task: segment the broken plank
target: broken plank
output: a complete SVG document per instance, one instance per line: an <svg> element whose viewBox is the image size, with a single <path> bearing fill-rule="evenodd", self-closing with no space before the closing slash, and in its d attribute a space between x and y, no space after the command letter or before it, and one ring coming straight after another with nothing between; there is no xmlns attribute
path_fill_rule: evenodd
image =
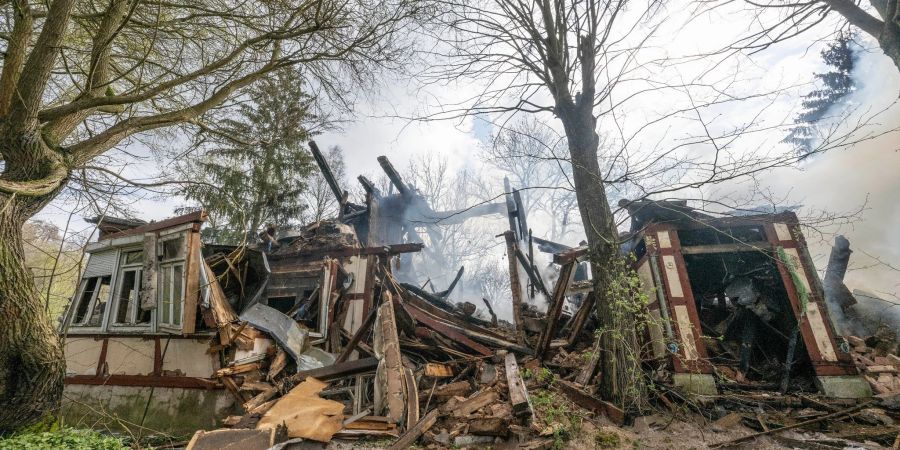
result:
<svg viewBox="0 0 900 450"><path fill-rule="evenodd" d="M406 396L406 412L405 416L406 420L406 428L408 429L414 426L418 421L420 417L418 388L414 374L411 369L404 367L404 380Z"/></svg>
<svg viewBox="0 0 900 450"><path fill-rule="evenodd" d="M453 376L453 371L451 367L445 364L436 363L432 363L428 362L430 363L426 363L425 370L425 375L430 377L437 378L447 378Z"/></svg>
<svg viewBox="0 0 900 450"><path fill-rule="evenodd" d="M489 348L470 339L466 336L449 325L438 320L427 313L411 305L406 304L402 304L404 309L417 321L420 322L444 336L469 348L477 352L483 356L493 356L493 351Z"/></svg>
<svg viewBox="0 0 900 450"><path fill-rule="evenodd" d="M513 413L518 417L522 417L529 418L533 416L533 411L529 396L524 382L521 377L515 357L513 353L507 353L505 359L505 366L509 392L510 402L513 408Z"/></svg>
<svg viewBox="0 0 900 450"><path fill-rule="evenodd" d="M474 394L462 402L456 403L451 406L447 412L451 414L454 417L466 417L478 410L499 400L499 395L496 391L490 390L484 390ZM444 406L449 407L450 403Z"/></svg>
<svg viewBox="0 0 900 450"><path fill-rule="evenodd" d="M482 435L506 437L509 433L510 417L487 417L485 418L480 418L470 419L468 422L468 433L476 435Z"/></svg>
<svg viewBox="0 0 900 450"><path fill-rule="evenodd" d="M440 415L440 410L437 408L427 414L413 427L407 430L407 432L396 442L388 450L402 450L407 448L414 444L416 440L431 428L436 422Z"/></svg>
<svg viewBox="0 0 900 450"><path fill-rule="evenodd" d="M564 380L558 380L553 386L557 388L571 400L582 408L598 413L603 414L615 424L620 426L624 424L625 418L625 414L623 410L610 403L597 398L588 394L580 389L576 385Z"/></svg>
<svg viewBox="0 0 900 450"><path fill-rule="evenodd" d="M503 233L506 242L509 270L513 307L513 318L515 328L516 342L521 345L525 344L523 324L523 320L521 315L522 301L522 288L519 276L518 262L515 255L517 250L516 239L515 234L511 229Z"/></svg>
<svg viewBox="0 0 900 450"><path fill-rule="evenodd" d="M394 423L400 423L405 407L406 399L404 393L404 377L402 361L393 304L390 292L382 292L383 302L377 309L377 315L373 341L373 347L379 360L379 364L376 373L376 381L381 388L380 395L375 398L375 412L379 414L384 413Z"/></svg>

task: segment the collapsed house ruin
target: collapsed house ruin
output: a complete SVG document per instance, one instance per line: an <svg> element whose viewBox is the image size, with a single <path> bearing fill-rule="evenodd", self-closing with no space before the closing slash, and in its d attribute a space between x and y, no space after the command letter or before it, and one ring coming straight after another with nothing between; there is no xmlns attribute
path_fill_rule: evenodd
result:
<svg viewBox="0 0 900 450"><path fill-rule="evenodd" d="M267 252L259 245L228 246L201 242L202 210L154 223L100 219L101 238L87 247L88 261L79 287L62 320L61 334L65 335L67 370L64 414L70 421L180 435L227 426L227 430L197 433L188 448L214 448L219 439L247 439L263 445L290 438L318 440L379 436L399 438L396 449L413 443L437 423L484 444L511 433L525 435L533 410L518 364L532 370L549 366L561 380L554 387L581 406L622 424L628 413L594 396L600 350L593 336L595 303L584 247L571 248L532 236L518 191L508 188L505 202L459 211L434 211L384 157L377 158L394 188L383 194L365 177L358 177L366 192L365 204L352 204L313 143L312 152L341 207L339 217L281 235L278 246ZM624 202L633 222L622 251L631 253L649 301L644 366L681 392L708 395L736 386L822 392L825 396L848 398L871 396L868 383L860 377L846 342L833 329L824 300L824 295L793 213L714 218L690 209L684 202ZM409 255L428 251L418 234L423 228L433 242L441 236L434 225L488 214L507 214L510 228L497 236L505 240L511 280L512 324L499 321L486 300L486 314L479 314L481 302L449 302L456 280L440 293L419 287ZM534 247L554 254L559 273L554 283L543 279L534 259ZM533 307L534 298L547 300L546 314Z"/></svg>

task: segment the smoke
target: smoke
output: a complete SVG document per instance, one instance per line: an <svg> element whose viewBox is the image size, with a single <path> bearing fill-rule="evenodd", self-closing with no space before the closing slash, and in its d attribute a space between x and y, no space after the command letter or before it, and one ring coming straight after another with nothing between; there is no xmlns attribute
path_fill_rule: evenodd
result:
<svg viewBox="0 0 900 450"><path fill-rule="evenodd" d="M849 103L856 108L850 117L844 117L836 127L847 129L856 125L859 117L881 111L866 134L854 136L861 142L807 159L798 170L780 170L772 173L765 180L778 192L803 205L800 215L823 211L839 214L861 211L855 219L844 224L834 224L803 229L820 275L824 273L835 234L842 234L850 240L852 252L849 269L844 280L848 288L874 292L876 296L856 296L859 304L854 307L869 316L882 318L896 329L900 329L900 196L900 140L894 131L900 123L900 105L897 101L900 90L900 75L889 59L879 51L860 53L854 77L859 89L850 95Z"/></svg>

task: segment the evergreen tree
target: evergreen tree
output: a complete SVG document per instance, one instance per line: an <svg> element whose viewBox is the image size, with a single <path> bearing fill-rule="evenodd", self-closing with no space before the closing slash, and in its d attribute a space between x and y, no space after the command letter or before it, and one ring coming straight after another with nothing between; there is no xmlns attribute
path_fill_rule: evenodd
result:
<svg viewBox="0 0 900 450"><path fill-rule="evenodd" d="M196 201L208 211L213 227L209 231L218 242L239 242L247 232L257 233L269 222L284 226L297 219L306 206L302 196L314 165L305 145L319 127L322 120L311 111L313 98L305 92L301 74L291 68L281 70L253 85L235 108L208 122L215 121L214 128L207 128L196 137L193 147L199 151L183 165L182 173L205 183L191 185L182 192L188 199Z"/></svg>
<svg viewBox="0 0 900 450"><path fill-rule="evenodd" d="M856 89L851 75L854 67L854 51L852 47L852 35L841 33L835 41L829 44L827 48L821 52L822 59L830 68L829 72L813 74L821 87L805 95L802 104L804 109L794 120L796 125L782 142L793 144L801 157L807 157L814 149L813 144L819 136L818 124L826 115L831 108L843 102L845 97Z"/></svg>

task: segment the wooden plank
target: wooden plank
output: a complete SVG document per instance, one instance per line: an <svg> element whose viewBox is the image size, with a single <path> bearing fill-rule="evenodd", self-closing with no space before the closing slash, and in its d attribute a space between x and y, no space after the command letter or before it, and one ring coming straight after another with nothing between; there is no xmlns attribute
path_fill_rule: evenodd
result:
<svg viewBox="0 0 900 450"><path fill-rule="evenodd" d="M593 310L596 302L596 296L593 292L589 292L585 297L581 306L572 321L572 325L567 340L567 346L573 346L576 342Z"/></svg>
<svg viewBox="0 0 900 450"><path fill-rule="evenodd" d="M495 353L491 349L472 340L452 327L434 318L424 311L410 305L402 304L404 310L408 312L415 320L420 322L444 336L473 350L484 356L491 356Z"/></svg>
<svg viewBox="0 0 900 450"><path fill-rule="evenodd" d="M461 402L453 404L451 408L449 403L444 406L449 408L448 413L457 418L467 417L478 410L486 406L499 401L500 397L496 391L488 389L480 391L474 394L465 400Z"/></svg>
<svg viewBox="0 0 900 450"><path fill-rule="evenodd" d="M200 270L203 270L199 263L202 259L200 253L200 247L201 241L199 231L191 231L187 233L187 252L184 271L185 271L186 281L184 291L184 296L182 330L182 335L189 335L195 333L196 329L196 319L200 294Z"/></svg>
<svg viewBox="0 0 900 450"><path fill-rule="evenodd" d="M625 420L625 416L624 411L612 404L592 396L583 391L573 384L564 380L557 380L554 386L582 408L598 413L604 414L608 418L617 425L622 426Z"/></svg>
<svg viewBox="0 0 900 450"><path fill-rule="evenodd" d="M521 314L522 304L522 291L521 282L519 278L518 262L516 256L517 249L516 246L515 234L511 229L503 233L506 242L509 272L513 306L513 318L515 329L516 340L518 344L525 345L523 322Z"/></svg>
<svg viewBox="0 0 900 450"><path fill-rule="evenodd" d="M591 358L583 368L576 378L575 382L580 385L587 385L592 377L600 360L600 338L597 336L591 350Z"/></svg>
<svg viewBox="0 0 900 450"><path fill-rule="evenodd" d="M771 253L773 250L771 245L767 243L733 243L729 244L700 245L692 246L681 246L681 254L702 254L725 253L750 252L764 252Z"/></svg>
<svg viewBox="0 0 900 450"><path fill-rule="evenodd" d="M513 413L518 417L522 417L530 420L533 415L533 410L525 384L521 377L515 357L513 353L506 353L505 362L506 375L508 383L510 402L513 408Z"/></svg>
<svg viewBox="0 0 900 450"><path fill-rule="evenodd" d="M425 375L429 377L438 378L447 378L453 376L453 371L451 367L445 364L435 363L428 362L430 363L426 363L425 370Z"/></svg>
<svg viewBox="0 0 900 450"><path fill-rule="evenodd" d="M414 373L411 369L404 367L404 380L406 396L406 412L405 416L406 420L406 428L409 429L413 427L420 419L419 398L418 389Z"/></svg>
<svg viewBox="0 0 900 450"><path fill-rule="evenodd" d="M403 450L413 445L415 441L431 428L434 425L441 414L439 408L435 408L427 414L413 427L407 430L402 437L389 448L389 450Z"/></svg>
<svg viewBox="0 0 900 450"><path fill-rule="evenodd" d="M565 302L567 289L575 273L576 261L571 261L561 267L559 276L552 296L550 308L545 319L545 328L540 337L534 353L538 359L542 359L550 347L551 342L555 336L557 329L557 325Z"/></svg>

